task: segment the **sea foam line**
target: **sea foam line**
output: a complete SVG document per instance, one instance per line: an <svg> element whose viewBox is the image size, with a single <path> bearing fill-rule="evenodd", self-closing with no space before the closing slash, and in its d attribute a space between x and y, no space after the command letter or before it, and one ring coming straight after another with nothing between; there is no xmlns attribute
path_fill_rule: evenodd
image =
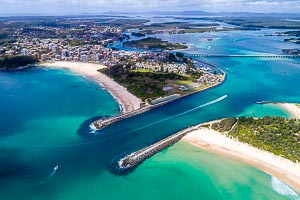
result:
<svg viewBox="0 0 300 200"><path fill-rule="evenodd" d="M289 186L282 182L278 179L277 178L272 176L272 186L273 190L282 195L289 197L294 200L300 200L300 198L298 194L292 189Z"/></svg>

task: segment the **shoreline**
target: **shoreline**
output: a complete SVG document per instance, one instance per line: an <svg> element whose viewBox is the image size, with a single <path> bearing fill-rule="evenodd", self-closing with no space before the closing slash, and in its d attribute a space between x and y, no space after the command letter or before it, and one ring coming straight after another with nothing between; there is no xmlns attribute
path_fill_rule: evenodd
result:
<svg viewBox="0 0 300 200"><path fill-rule="evenodd" d="M285 110L290 114L294 117L292 118L299 119L300 119L300 107L299 107L294 103L277 103L277 105L278 105Z"/></svg>
<svg viewBox="0 0 300 200"><path fill-rule="evenodd" d="M139 109L142 102L139 98L128 92L126 88L119 84L109 77L98 71L100 69L106 68L106 66L98 64L88 63L60 61L54 62L45 62L38 65L39 66L49 67L53 68L57 68L68 69L74 72L82 75L94 81L104 87L113 97L118 103L120 107L121 113L130 112Z"/></svg>
<svg viewBox="0 0 300 200"><path fill-rule="evenodd" d="M274 105L276 105L280 107L282 109L289 113L292 117L296 119L300 119L300 103L298 107L297 104L297 103L278 102L264 101L260 101L262 102L256 102L256 104Z"/></svg>
<svg viewBox="0 0 300 200"><path fill-rule="evenodd" d="M182 141L198 147L210 152L226 157L244 162L257 168L285 182L294 189L298 192L300 192L300 163L295 163L289 160L273 154L269 152L261 150L250 145L228 137L217 131L213 130L209 128L199 127L203 124L198 125L198 129L189 133L184 137L183 136Z"/></svg>

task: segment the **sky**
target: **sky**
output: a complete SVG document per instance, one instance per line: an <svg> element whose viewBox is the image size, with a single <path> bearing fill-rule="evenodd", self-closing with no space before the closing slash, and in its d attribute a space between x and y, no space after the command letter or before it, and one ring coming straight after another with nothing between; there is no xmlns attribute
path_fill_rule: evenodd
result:
<svg viewBox="0 0 300 200"><path fill-rule="evenodd" d="M0 14L4 15L7 14L70 14L93 13L98 14L109 11L124 12L137 12L160 11L195 11L222 12L224 11L229 12L260 12L267 13L274 12L287 13L285 12L300 13L300 0L0 0Z"/></svg>

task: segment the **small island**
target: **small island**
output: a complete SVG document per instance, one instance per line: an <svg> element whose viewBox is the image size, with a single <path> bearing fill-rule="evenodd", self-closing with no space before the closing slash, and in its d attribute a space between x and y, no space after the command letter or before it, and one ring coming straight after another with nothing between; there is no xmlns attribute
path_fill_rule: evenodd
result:
<svg viewBox="0 0 300 200"><path fill-rule="evenodd" d="M170 43L157 38L152 37L148 37L140 40L136 40L124 42L124 44L122 45L135 48L150 49L171 50L182 49L187 49L188 47L188 46L183 44L177 43Z"/></svg>
<svg viewBox="0 0 300 200"><path fill-rule="evenodd" d="M13 71L23 69L25 66L37 63L38 61L38 59L32 56L1 56L0 59L0 71Z"/></svg>

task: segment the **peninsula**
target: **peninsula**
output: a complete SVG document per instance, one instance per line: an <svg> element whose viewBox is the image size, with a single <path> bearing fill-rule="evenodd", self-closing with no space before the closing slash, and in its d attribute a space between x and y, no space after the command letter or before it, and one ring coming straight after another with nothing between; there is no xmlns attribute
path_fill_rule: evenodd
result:
<svg viewBox="0 0 300 200"><path fill-rule="evenodd" d="M128 91L144 101L140 109L114 117L107 118L98 120L93 123L93 127L98 130L102 129L114 123L145 112L175 100L182 97L215 87L223 83L226 78L226 72L221 70L221 73L205 71L204 69L195 67L191 59L185 57L183 54L179 53L175 54L166 52L161 52L157 58L164 60L160 62L151 62L147 59L141 58L132 63L133 58L123 59L123 62L109 68L103 68L98 71L110 77L121 85L127 88ZM207 64L215 69L212 70L217 70L218 67Z"/></svg>

